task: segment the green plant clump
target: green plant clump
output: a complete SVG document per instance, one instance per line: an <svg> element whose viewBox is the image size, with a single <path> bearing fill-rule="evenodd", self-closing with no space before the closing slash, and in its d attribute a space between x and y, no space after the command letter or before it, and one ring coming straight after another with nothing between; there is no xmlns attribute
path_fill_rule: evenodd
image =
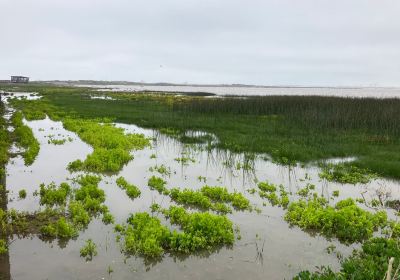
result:
<svg viewBox="0 0 400 280"><path fill-rule="evenodd" d="M237 192L231 193L229 193L227 189L223 187L213 186L203 186L200 191L202 192L202 194L208 197L212 200L218 202L227 202L231 203L234 208L238 210L251 210L251 208L250 201L246 198L242 194Z"/></svg>
<svg viewBox="0 0 400 280"><path fill-rule="evenodd" d="M96 172L116 172L121 170L122 166L131 160L133 157L130 153L131 150L137 150L142 149L150 144L149 140L141 134L125 134L123 128L118 128L109 123L100 124L95 121L79 119L64 119L63 123L65 128L78 134L81 139L92 146L94 150L92 154L88 155L84 161L78 160L70 163L68 168L72 171L76 171L80 170Z"/></svg>
<svg viewBox="0 0 400 280"><path fill-rule="evenodd" d="M25 189L23 189L19 191L19 198L21 199L25 199L27 195L27 193Z"/></svg>
<svg viewBox="0 0 400 280"><path fill-rule="evenodd" d="M123 177L120 177L116 180L117 186L125 190L126 194L132 199L139 197L141 193L137 186L128 183Z"/></svg>
<svg viewBox="0 0 400 280"><path fill-rule="evenodd" d="M182 207L171 206L170 208L162 211L166 217L170 219L173 224L179 225L183 232L177 232L175 229L172 233L166 226L162 225L159 219L155 217L151 217L147 212L135 213L128 218L126 226L118 225L114 228L124 236L124 249L127 253L142 255L149 258L157 258L162 256L167 249L173 252L183 252L188 253L195 252L199 250L210 250L217 246L234 244L234 236L232 222L225 216L215 215L207 212L203 213L189 213Z"/></svg>
<svg viewBox="0 0 400 280"><path fill-rule="evenodd" d="M69 216L72 221L74 225L84 228L85 227L89 224L90 220L90 215L89 215L81 201L73 201L69 203L69 208L68 206L69 212Z"/></svg>
<svg viewBox="0 0 400 280"><path fill-rule="evenodd" d="M85 244L80 250L80 256L85 258L87 262L88 261L91 261L93 257L97 255L97 247L95 243L90 239L88 239Z"/></svg>
<svg viewBox="0 0 400 280"><path fill-rule="evenodd" d="M43 205L49 206L51 207L57 205L65 205L68 196L71 192L71 187L66 183L62 183L57 187L54 182L46 186L43 184L40 185L40 192L39 190L40 198L40 204Z"/></svg>
<svg viewBox="0 0 400 280"><path fill-rule="evenodd" d="M146 257L154 258L159 257L164 253L164 249L169 247L170 230L165 226L163 226L158 218L152 217L147 213L143 212L132 215L128 218L128 224L123 232L125 239L125 244L124 248L127 253L143 255Z"/></svg>
<svg viewBox="0 0 400 280"><path fill-rule="evenodd" d="M78 234L77 230L74 226L74 225L69 222L63 217L61 217L57 222L51 223L47 225L42 227L41 230L40 230L43 236L55 238L67 239L76 237Z"/></svg>
<svg viewBox="0 0 400 280"><path fill-rule="evenodd" d="M68 140L66 139L50 139L49 141L48 139L48 144L58 145L62 145L66 143L65 142Z"/></svg>
<svg viewBox="0 0 400 280"><path fill-rule="evenodd" d="M190 213L181 207L172 206L167 210L165 211L165 215L170 219L171 223L179 225L183 231L183 233L181 233L174 231L170 239L170 246L172 250L186 253L195 252L199 250L210 250L216 246L225 245L232 245L234 241L233 224L226 216L215 215L208 212L200 213Z"/></svg>
<svg viewBox="0 0 400 280"><path fill-rule="evenodd" d="M105 211L106 207L102 204L105 200L105 194L103 190L98 187L98 184L101 179L97 176L89 175L81 176L77 181L81 186L80 188L75 190L75 200L81 202L86 211L90 212L90 213L94 214Z"/></svg>
<svg viewBox="0 0 400 280"><path fill-rule="evenodd" d="M342 163L343 164L335 164L337 165L330 164L326 165L323 169L319 174L320 179L325 179L330 182L336 182L344 184L355 184L359 183L364 184L369 183L373 179L377 177L377 175L366 169L359 168L351 165Z"/></svg>
<svg viewBox="0 0 400 280"><path fill-rule="evenodd" d="M373 214L357 206L353 199L348 199L340 201L333 207L328 205L327 199L317 197L307 201L301 200L297 202L292 202L289 206L284 218L292 225L296 225L305 230L310 230L319 232L328 237L336 237L341 241L346 243L359 242L372 237L373 232L382 227L386 226L387 220L386 212L380 211Z"/></svg>
<svg viewBox="0 0 400 280"><path fill-rule="evenodd" d="M148 180L148 185L152 190L156 190L161 194L167 195L169 194L169 190L164 186L168 183L166 181L159 177L153 176Z"/></svg>
<svg viewBox="0 0 400 280"><path fill-rule="evenodd" d="M394 279L399 279L399 274L395 276L396 270L400 264L400 251L397 240L393 239L377 238L371 238L362 245L362 249L354 252L351 256L342 261L340 272L334 272L328 267L322 267L321 271L316 272L304 271L300 272L294 279L299 280L343 280L347 279L362 280L366 279L371 280ZM388 270L389 258L394 258L392 273L389 277L385 276Z"/></svg>
<svg viewBox="0 0 400 280"><path fill-rule="evenodd" d="M8 245L6 240L2 239L0 239L0 255L4 254L8 252Z"/></svg>
<svg viewBox="0 0 400 280"><path fill-rule="evenodd" d="M12 118L12 123L14 127L14 131L13 133L19 146L23 147L25 150L23 153L23 157L26 165L31 165L34 161L38 154L40 149L40 146L31 129L23 123L23 116L22 112L16 112Z"/></svg>
<svg viewBox="0 0 400 280"><path fill-rule="evenodd" d="M276 193L277 189L277 186L271 183L267 182L260 182L259 184L258 182L259 193L260 197L268 199L268 200L271 204L273 206L277 205L282 207L285 208L288 206L289 202L289 198L288 193L281 184L279 187L280 194L279 197Z"/></svg>

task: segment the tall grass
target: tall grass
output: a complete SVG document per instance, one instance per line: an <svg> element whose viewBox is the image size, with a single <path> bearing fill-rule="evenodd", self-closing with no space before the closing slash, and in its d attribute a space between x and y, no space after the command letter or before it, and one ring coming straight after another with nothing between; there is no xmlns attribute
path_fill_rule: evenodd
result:
<svg viewBox="0 0 400 280"><path fill-rule="evenodd" d="M355 98L326 97L318 96L266 96L264 97L255 97L239 98L235 97L221 98L189 98L173 104L173 111L179 111L189 113L195 112L209 115L228 114L246 115L269 116L278 116L283 117L286 123L295 126L299 126L309 129L322 129L353 130L355 129L375 133L379 135L392 135L396 136L400 135L400 99Z"/></svg>

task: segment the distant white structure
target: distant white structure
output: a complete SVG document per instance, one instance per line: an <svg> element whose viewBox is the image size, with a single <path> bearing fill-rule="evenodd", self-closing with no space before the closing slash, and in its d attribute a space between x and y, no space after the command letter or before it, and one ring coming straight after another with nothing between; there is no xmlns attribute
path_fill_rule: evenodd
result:
<svg viewBox="0 0 400 280"><path fill-rule="evenodd" d="M11 76L11 82L14 83L28 83L29 81L29 77L19 76Z"/></svg>

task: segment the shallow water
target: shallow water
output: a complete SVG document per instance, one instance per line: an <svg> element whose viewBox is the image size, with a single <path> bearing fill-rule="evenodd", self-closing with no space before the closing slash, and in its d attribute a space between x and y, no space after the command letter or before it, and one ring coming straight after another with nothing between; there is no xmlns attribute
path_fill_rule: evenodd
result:
<svg viewBox="0 0 400 280"><path fill-rule="evenodd" d="M77 86L97 88L101 91L123 91L127 92L144 91L182 92L198 92L209 93L219 95L248 96L259 96L282 95L303 95L308 96L312 95L327 96L350 97L365 97L388 98L400 98L400 88L376 87L354 87L350 88L330 87L273 87L251 86L185 86L181 85L177 86L136 85L75 85Z"/></svg>
<svg viewBox="0 0 400 280"><path fill-rule="evenodd" d="M400 184L394 181L384 180L376 180L366 185L344 185L324 182L319 180L318 175L319 170L314 166L288 168L266 161L263 155L256 156L252 170L236 169L236 163L243 163L245 156L214 150L210 152L200 146L188 146L153 130L140 128L134 125L115 124L131 133L141 133L154 139L150 148L133 152L134 158L117 175L103 176L99 185L106 193L106 204L118 223L125 222L130 213L141 211L149 211L149 207L154 201L167 208L171 202L169 198L147 188L147 179L153 175L162 176L156 172L151 172L148 168L163 164L171 169L171 176L163 176L170 188L174 187L198 189L206 183L199 181L198 176L204 176L208 185L226 186L230 191L240 191L256 206L263 211L259 214L252 212L234 212L227 216L240 228L241 240L237 240L231 248L220 248L209 255L171 256L166 254L160 262L148 264L140 257L127 257L120 252L120 245L115 242L115 234L111 225L106 226L99 220L94 219L86 230L80 233L78 238L60 246L56 241L50 243L42 241L36 236L19 239L15 237L9 248L10 271L13 279L126 279L130 278L151 279L287 279L305 269L315 270L315 266L330 265L337 269L338 263L336 255L327 253L326 248L332 244L346 257L357 245L347 247L334 240L329 241L319 236L314 237L296 227L292 228L283 220L284 210L278 207L273 207L265 200L260 199L258 194L249 194L247 190L256 186L256 182L266 180L272 183L284 185L286 189L294 193L309 182L315 184L318 193L329 197L333 190L340 190L340 197L334 201L349 197L361 197L360 193L367 190L366 197L373 195L377 189L385 188L391 191L393 198L400 198ZM48 118L44 120L25 122L30 126L41 145L39 155L31 166L25 167L21 157L12 158L7 166L7 188L10 192L8 207L20 210L33 211L39 209L39 198L32 195L41 183L60 183L78 175L66 171L68 163L77 159L84 159L93 149L80 140L74 133L64 130L61 122L54 122ZM132 201L114 182L118 176L124 176L127 181L138 186L142 193L140 197ZM89 237L98 245L98 254L90 263L79 256L79 250ZM48 144L49 135L54 135L58 139L72 137L72 142L68 141L63 145ZM183 154L196 160L184 166L175 160ZM27 189L28 197L23 200L18 199L18 192L22 189ZM110 275L107 271L109 266L114 270ZM262 250L261 258L256 255ZM155 159L150 158L152 154L156 155ZM263 201L267 202L267 206L263 206ZM312 179L303 180L306 176Z"/></svg>

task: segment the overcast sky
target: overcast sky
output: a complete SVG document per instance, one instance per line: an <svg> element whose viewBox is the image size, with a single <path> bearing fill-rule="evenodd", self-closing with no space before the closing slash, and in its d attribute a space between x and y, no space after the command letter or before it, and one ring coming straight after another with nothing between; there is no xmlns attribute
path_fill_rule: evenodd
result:
<svg viewBox="0 0 400 280"><path fill-rule="evenodd" d="M269 85L356 85L400 86L400 0L240 0L142 0L0 0L0 79L6 79L11 75L26 75L36 80L62 79L127 80L131 81L191 83L239 83Z"/></svg>

